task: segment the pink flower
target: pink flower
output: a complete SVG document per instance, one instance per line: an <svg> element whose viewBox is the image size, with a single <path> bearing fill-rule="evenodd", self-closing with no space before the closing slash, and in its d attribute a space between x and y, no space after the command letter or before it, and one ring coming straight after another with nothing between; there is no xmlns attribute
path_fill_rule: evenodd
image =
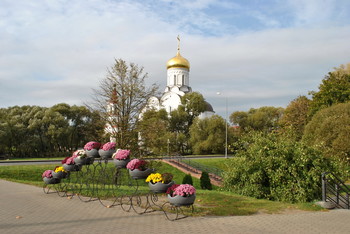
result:
<svg viewBox="0 0 350 234"><path fill-rule="evenodd" d="M100 143L92 141L91 141L87 143L86 143L84 147L85 150L99 149L101 145Z"/></svg>
<svg viewBox="0 0 350 234"><path fill-rule="evenodd" d="M128 150L118 149L116 153L113 154L112 158L114 158L120 160L124 160L128 158L130 154L130 150Z"/></svg>
<svg viewBox="0 0 350 234"><path fill-rule="evenodd" d="M172 186L167 189L166 193L173 197L174 190L180 185L178 184L173 184Z"/></svg>
<svg viewBox="0 0 350 234"><path fill-rule="evenodd" d="M42 178L47 177L47 178L51 178L52 176L52 172L54 171L50 170L46 170L42 175Z"/></svg>
<svg viewBox="0 0 350 234"><path fill-rule="evenodd" d="M74 162L74 158L76 157L71 156L73 157L69 157L66 161L65 164L69 165L76 164Z"/></svg>
<svg viewBox="0 0 350 234"><path fill-rule="evenodd" d="M191 185L189 184L182 184L178 186L174 189L173 195L177 195L185 197L192 195L196 193L196 189Z"/></svg>
<svg viewBox="0 0 350 234"><path fill-rule="evenodd" d="M107 151L113 149L114 151L116 144L115 142L107 142L109 143L105 143L102 147L102 150Z"/></svg>
<svg viewBox="0 0 350 234"><path fill-rule="evenodd" d="M136 159L131 160L127 165L126 168L132 170L137 169L141 170L145 170L146 168L147 162L144 160Z"/></svg>

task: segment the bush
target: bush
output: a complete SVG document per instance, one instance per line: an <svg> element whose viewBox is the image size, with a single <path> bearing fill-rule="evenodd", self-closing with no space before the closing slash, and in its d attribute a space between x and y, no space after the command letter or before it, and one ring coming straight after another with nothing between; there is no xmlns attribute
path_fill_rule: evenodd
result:
<svg viewBox="0 0 350 234"><path fill-rule="evenodd" d="M200 185L202 189L212 190L212 185L210 180L209 175L207 172L203 171L200 178Z"/></svg>
<svg viewBox="0 0 350 234"><path fill-rule="evenodd" d="M193 180L191 175L190 174L186 174L183 179L182 182L182 184L188 184L193 185Z"/></svg>
<svg viewBox="0 0 350 234"><path fill-rule="evenodd" d="M228 161L229 170L224 175L224 186L228 189L243 195L274 200L290 202L306 202L321 198L321 174L325 171L331 171L339 175L339 170L332 161L328 158L323 157L321 152L305 145L300 142L295 142L278 136L272 133L265 135L261 133L250 133L241 141L241 148L237 153L237 157Z"/></svg>

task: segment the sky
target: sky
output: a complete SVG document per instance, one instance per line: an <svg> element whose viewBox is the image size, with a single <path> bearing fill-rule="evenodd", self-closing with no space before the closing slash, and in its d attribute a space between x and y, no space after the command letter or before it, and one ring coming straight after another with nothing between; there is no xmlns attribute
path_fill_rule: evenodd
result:
<svg viewBox="0 0 350 234"><path fill-rule="evenodd" d="M190 85L193 91L200 92L213 107L215 112L223 117L235 111L243 111L264 106L286 107L291 101L301 95L308 95L309 91L317 91L324 77L336 67L350 62L350 0L344 0L147 0L0 0L0 108L27 105L51 106L60 103L67 103L71 105L82 105L92 100L93 88L98 88L100 81L106 77L107 70L118 58L140 65L148 75L147 84L158 83L162 92L166 85L166 62L177 54L177 35L181 37L181 55L189 60L191 65L190 74Z"/></svg>

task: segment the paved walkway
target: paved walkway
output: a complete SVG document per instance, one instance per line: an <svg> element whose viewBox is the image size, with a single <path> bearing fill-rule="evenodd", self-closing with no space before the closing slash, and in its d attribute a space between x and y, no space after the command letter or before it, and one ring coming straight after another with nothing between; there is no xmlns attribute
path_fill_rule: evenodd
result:
<svg viewBox="0 0 350 234"><path fill-rule="evenodd" d="M325 212L300 212L292 214L257 215L249 216L215 217L190 217L175 221L168 221L162 212L155 212L139 215L133 212L124 212L119 206L111 208L105 208L97 201L83 203L76 197L70 199L53 194L45 194L42 189L38 187L0 180L0 233L4 234L29 233L99 233L155 233L159 234L166 233L174 234L181 233L264 233L350 233L350 210L333 210Z"/></svg>

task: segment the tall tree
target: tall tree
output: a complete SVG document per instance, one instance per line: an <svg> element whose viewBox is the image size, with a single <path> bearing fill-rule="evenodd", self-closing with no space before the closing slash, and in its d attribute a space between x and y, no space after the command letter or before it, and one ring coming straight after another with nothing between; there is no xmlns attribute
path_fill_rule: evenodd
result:
<svg viewBox="0 0 350 234"><path fill-rule="evenodd" d="M136 125L139 119L139 115L150 97L156 95L158 91L158 86L153 83L150 87L146 87L146 83L147 73L144 73L144 69L133 63L127 64L123 59L116 59L114 65L107 70L107 75L100 83L99 89L94 89L94 100L92 106L95 109L99 110L102 114L104 120L111 126L111 134L116 140L117 146L121 148L128 148L135 149L137 145L137 136Z"/></svg>
<svg viewBox="0 0 350 234"><path fill-rule="evenodd" d="M335 156L349 163L350 163L350 102L333 105L330 107L322 109L315 114L312 119L307 125L305 129L304 135L302 140L309 145L319 147L327 156L331 157Z"/></svg>
<svg viewBox="0 0 350 234"><path fill-rule="evenodd" d="M279 123L282 127L285 133L287 133L291 135L294 139L299 140L301 139L303 135L304 129L308 121L308 115L310 100L305 96L300 96L295 99L289 103L289 104L286 108L282 117Z"/></svg>
<svg viewBox="0 0 350 234"><path fill-rule="evenodd" d="M235 124L237 124L245 131L253 130L260 131L271 132L279 127L278 122L281 117L283 113L284 109L280 107L272 107L266 106L256 109L252 108L247 112L237 111L239 112L233 112L230 116L230 121Z"/></svg>
<svg viewBox="0 0 350 234"><path fill-rule="evenodd" d="M316 92L314 91L309 92L312 96L312 100L310 104L310 110L309 114L311 118L317 111L322 109L333 105L338 103L342 103L350 101L350 62L346 65L342 65L338 68L334 68L334 72L329 72L327 76L326 75L319 87L319 91Z"/></svg>
<svg viewBox="0 0 350 234"><path fill-rule="evenodd" d="M190 136L190 128L195 118L199 116L206 108L206 103L201 93L196 92L192 92L188 93L181 97L181 102L182 104L178 106L178 108L170 113L170 131L175 133L176 136L175 143L177 146L177 151L184 153L189 153L189 145L188 141Z"/></svg>
<svg viewBox="0 0 350 234"><path fill-rule="evenodd" d="M194 154L205 154L222 153L224 152L225 138L225 120L221 117L217 115L213 115L212 117L203 119L196 118L194 122L190 128L190 141L192 148Z"/></svg>

